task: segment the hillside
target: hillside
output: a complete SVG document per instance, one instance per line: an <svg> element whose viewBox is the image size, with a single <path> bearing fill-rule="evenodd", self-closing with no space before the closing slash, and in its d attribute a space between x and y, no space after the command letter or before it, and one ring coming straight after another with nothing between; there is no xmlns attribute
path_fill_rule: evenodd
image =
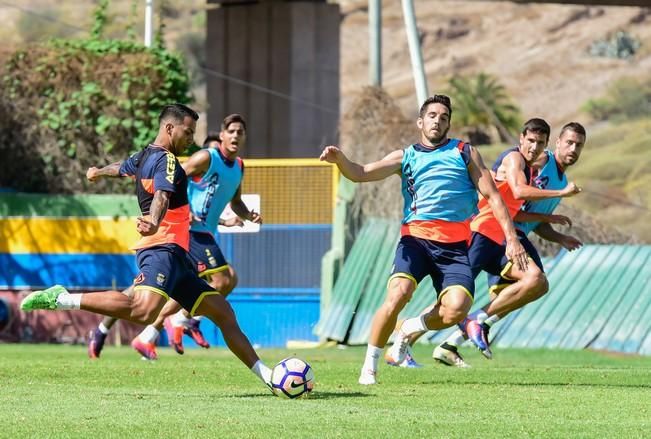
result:
<svg viewBox="0 0 651 439"><path fill-rule="evenodd" d="M580 163L567 174L585 189L581 195L564 201L566 215L580 217L583 224L580 236L593 242L606 242L609 234L618 242L641 240L651 243L651 199L648 189L651 185L651 121L596 123L580 110L587 100L601 97L616 79L648 76L651 71L651 10L639 8L593 7L550 5L520 5L508 2L452 1L414 1L423 47L423 55L431 94L443 91L450 76L489 72L499 77L521 109L524 117L543 117L552 124L552 147L561 125L573 119L582 123L588 128L588 142ZM409 121L414 121L418 110L400 2L383 1L383 87L398 107L381 116L375 129L361 128L366 136L374 139L367 148L357 148L363 140L355 134L352 121L346 120L342 132L342 143L352 138L356 157L360 160L376 158L400 145L397 139L411 139L402 124L391 136L386 120L396 120L395 111L400 110ZM341 0L342 11L345 15L342 25L342 103L344 115L358 104L359 90L368 83L368 45L366 0ZM593 57L588 54L589 44L619 30L626 30L643 43L635 58L626 60ZM488 164L506 145L496 145L480 149ZM368 192L373 200L391 191L395 181ZM591 234L592 219L605 226ZM378 146L383 139L394 144ZM368 104L365 94L361 104Z"/></svg>
<svg viewBox="0 0 651 439"><path fill-rule="evenodd" d="M644 75L651 71L651 11L640 8L616 7L590 7L571 5L524 5L507 2L466 1L454 0L440 1L416 0L414 4L422 42L422 50L430 92L441 91L450 76L477 73L482 71L496 75L507 88L523 111L524 117L541 116L555 127L571 119L585 120L579 108L586 100L601 95L610 83L617 78ZM383 1L383 86L410 118L417 113L417 105L400 1ZM347 98L362 85L368 84L368 44L366 0L340 0L344 18L342 25L342 44L341 85L343 107L349 104ZM642 42L642 49L632 61L591 57L587 49L593 41L604 38L616 30L626 30Z"/></svg>

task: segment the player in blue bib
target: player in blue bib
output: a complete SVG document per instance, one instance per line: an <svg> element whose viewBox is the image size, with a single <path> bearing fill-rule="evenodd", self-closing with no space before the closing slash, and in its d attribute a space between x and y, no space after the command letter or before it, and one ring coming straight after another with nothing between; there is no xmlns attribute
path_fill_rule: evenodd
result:
<svg viewBox="0 0 651 439"><path fill-rule="evenodd" d="M249 210L241 198L241 186L244 170L243 160L238 156L240 148L244 147L246 140L246 124L241 115L233 114L226 117L218 134L210 134L204 143L204 148L196 152L182 165L188 177L188 186L187 191L191 215L189 247L189 255L197 273L225 298L237 285L237 274L225 259L215 239L218 225L231 226L241 226L243 218L259 224L263 221L258 213ZM179 354L183 354L182 338L184 334L191 336L200 347L209 347L199 328L200 317L192 317L174 301L169 301L162 310L155 322L145 328L132 342L132 346L145 358L153 360L157 359L155 344L161 329L165 326L170 344ZM117 319L105 318L89 337L88 354L90 358L99 358L106 336ZM226 206L230 201L231 207L238 217L223 221L220 216Z"/></svg>
<svg viewBox="0 0 651 439"><path fill-rule="evenodd" d="M534 176L533 184L540 189L551 190L558 190L566 187L568 182L565 172L568 167L572 166L578 161L584 146L586 138L585 128L580 123L572 122L563 126L556 142L556 147L553 152L548 150L544 151L534 164L534 169L538 171ZM562 198L551 198L547 199L526 202L515 217L515 225L522 240L529 240L525 237L532 231L544 239L559 244L569 251L579 248L583 244L577 238L555 231L550 224L562 224L571 225L570 219L562 215L553 215L554 211L560 202ZM432 357L443 364L460 367L469 367L458 353L458 346L464 342L465 338L461 331L457 331L435 349ZM492 302L499 293L515 281L499 276L488 275L488 284ZM475 317L488 339L488 332L491 326L505 316L505 315L479 315ZM533 244L529 243L526 247L532 258L543 268L538 254ZM519 304L519 308L541 297L541 295L525 297Z"/></svg>
<svg viewBox="0 0 651 439"><path fill-rule="evenodd" d="M478 151L461 141L447 137L452 114L451 100L445 95L434 95L426 100L421 107L417 123L420 133L420 142L392 152L380 160L363 165L351 162L337 146L326 146L319 159L335 164L346 178L356 182L379 181L396 173L401 178L404 206L400 240L398 244L384 302L374 315L365 358L358 381L362 385L376 385L378 361L388 339L395 327L398 315L410 299L420 281L429 275L437 294L436 303L431 311L414 325L400 328L405 331L446 328L464 320L473 300L474 284L468 258L467 240L470 236L470 218L476 210L477 190L488 200L506 237L507 254L521 270L525 270L528 262L524 248L520 245L509 213ZM391 361L397 363L402 362L398 358L408 352L402 350L396 359L392 354Z"/></svg>

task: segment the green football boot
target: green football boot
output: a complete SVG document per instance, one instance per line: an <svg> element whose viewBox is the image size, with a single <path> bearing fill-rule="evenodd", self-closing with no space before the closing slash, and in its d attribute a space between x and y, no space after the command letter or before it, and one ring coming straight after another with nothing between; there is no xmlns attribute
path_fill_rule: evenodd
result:
<svg viewBox="0 0 651 439"><path fill-rule="evenodd" d="M22 311L45 310L54 310L58 308L57 299L61 294L70 294L62 285L56 285L41 291L35 291L33 292L23 299L20 306Z"/></svg>

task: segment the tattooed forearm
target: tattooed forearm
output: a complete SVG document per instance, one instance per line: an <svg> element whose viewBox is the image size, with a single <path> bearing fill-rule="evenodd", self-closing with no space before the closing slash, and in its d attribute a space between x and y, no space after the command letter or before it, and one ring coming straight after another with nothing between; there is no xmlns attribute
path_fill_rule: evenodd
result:
<svg viewBox="0 0 651 439"><path fill-rule="evenodd" d="M157 190L154 195L150 209L150 216L152 224L159 226L162 219L163 219L168 208L169 204L170 193L162 190Z"/></svg>
<svg viewBox="0 0 651 439"><path fill-rule="evenodd" d="M102 168L99 168L96 172L98 177L99 176L116 177L121 176L119 172L122 162L117 162L112 164L111 164Z"/></svg>

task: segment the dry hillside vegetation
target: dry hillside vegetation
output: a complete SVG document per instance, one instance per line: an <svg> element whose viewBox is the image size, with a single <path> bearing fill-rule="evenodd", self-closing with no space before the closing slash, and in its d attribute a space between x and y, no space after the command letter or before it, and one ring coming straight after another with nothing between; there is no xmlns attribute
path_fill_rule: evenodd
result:
<svg viewBox="0 0 651 439"><path fill-rule="evenodd" d="M641 76L651 72L651 16L648 9L629 7L591 7L571 5L525 5L508 2L416 0L414 4L421 37L423 55L430 92L442 90L451 76L473 74L483 71L498 76L521 108L525 118L537 116L545 118L555 127L571 119L585 120L579 109L586 100L602 94L613 80L625 76ZM416 117L417 103L400 1L383 1L383 86L407 116ZM351 93L368 83L368 44L366 0L340 0L343 14L341 81L343 109L349 105ZM592 42L623 28L642 42L642 48L634 60L618 60L588 56L588 48Z"/></svg>

